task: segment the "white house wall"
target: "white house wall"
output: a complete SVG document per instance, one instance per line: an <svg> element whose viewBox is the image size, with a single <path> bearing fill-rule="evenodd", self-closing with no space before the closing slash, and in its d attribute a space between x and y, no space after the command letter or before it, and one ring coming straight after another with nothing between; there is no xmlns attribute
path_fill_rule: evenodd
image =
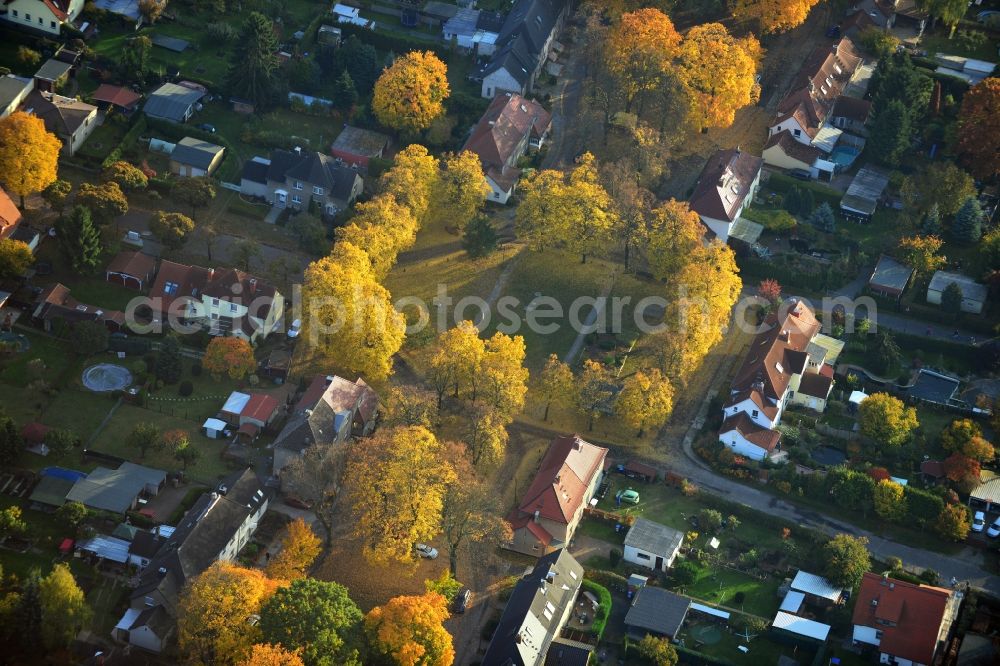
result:
<svg viewBox="0 0 1000 666"><path fill-rule="evenodd" d="M158 653L162 651L162 644L160 639L148 626L142 626L129 630L129 643L133 645L149 651Z"/></svg>
<svg viewBox="0 0 1000 666"><path fill-rule="evenodd" d="M505 69L501 68L489 74L483 79L481 97L493 99L499 93L506 91L515 92L519 94L524 94L525 90L517 80Z"/></svg>
<svg viewBox="0 0 1000 666"><path fill-rule="evenodd" d="M754 444L745 439L736 429L725 432L719 433L719 441L736 454L758 461L765 459L769 453L765 449Z"/></svg>
<svg viewBox="0 0 1000 666"><path fill-rule="evenodd" d="M724 417L726 418L737 415L741 412L745 413L754 423L764 428L773 429L780 421L780 412L774 421L769 420L760 407L749 398L741 402L724 409Z"/></svg>
<svg viewBox="0 0 1000 666"><path fill-rule="evenodd" d="M700 215L701 221L724 243L728 241L729 233L732 224L727 220L721 220Z"/></svg>
<svg viewBox="0 0 1000 666"><path fill-rule="evenodd" d="M811 145L811 138L805 130L794 117L789 117L779 123L769 128L769 136L772 136L784 130L788 130L797 141L805 145Z"/></svg>

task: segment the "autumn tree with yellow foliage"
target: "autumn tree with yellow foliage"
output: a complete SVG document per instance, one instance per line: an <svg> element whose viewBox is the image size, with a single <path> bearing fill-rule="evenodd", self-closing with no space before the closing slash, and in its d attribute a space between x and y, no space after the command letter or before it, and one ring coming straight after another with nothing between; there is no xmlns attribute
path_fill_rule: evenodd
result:
<svg viewBox="0 0 1000 666"><path fill-rule="evenodd" d="M349 225L337 230L337 242L348 242L367 253L376 280L383 280L395 264L399 253L408 249L414 244L417 228L417 223L410 209L398 203L394 196L387 193L383 193L366 202L358 203Z"/></svg>
<svg viewBox="0 0 1000 666"><path fill-rule="evenodd" d="M202 362L203 366L217 382L226 376L232 379L242 379L255 371L256 365L253 349L249 342L240 338L228 336L218 336L211 339L206 349Z"/></svg>
<svg viewBox="0 0 1000 666"><path fill-rule="evenodd" d="M544 405L543 421L547 421L550 408L553 404L561 408L569 408L573 404L575 393L575 379L569 365L561 361L556 354L551 354L541 372L537 384L536 390Z"/></svg>
<svg viewBox="0 0 1000 666"><path fill-rule="evenodd" d="M671 199L652 211L650 215L648 241L646 252L651 272L657 280L665 280L673 277L695 256L700 248L704 234L704 227L697 213L691 211L687 203Z"/></svg>
<svg viewBox="0 0 1000 666"><path fill-rule="evenodd" d="M626 379L615 403L616 411L625 422L638 430L637 437L642 437L647 426L659 427L664 424L672 412L674 401L674 389L668 378L664 376L658 368L636 371L633 375Z"/></svg>
<svg viewBox="0 0 1000 666"><path fill-rule="evenodd" d="M450 666L454 661L455 653L451 634L443 627L443 623L449 616L446 598L438 593L427 593L420 596L401 596L390 599L386 604L372 609L365 617L364 624L369 643L374 652L392 664L400 666Z"/></svg>
<svg viewBox="0 0 1000 666"><path fill-rule="evenodd" d="M43 190L57 179L58 157L63 143L53 134L45 130L44 120L34 115L18 111L0 119L0 183L8 193L18 195L22 209L26 196Z"/></svg>
<svg viewBox="0 0 1000 666"><path fill-rule="evenodd" d="M408 208L416 223L418 230L425 224L430 206L432 194L435 192L440 175L438 159L430 154L424 146L417 144L412 144L397 153L393 167L384 173L381 179L381 191L394 197L399 204Z"/></svg>
<svg viewBox="0 0 1000 666"><path fill-rule="evenodd" d="M490 191L484 176L479 156L469 151L465 151L456 154L450 153L443 157L443 165L432 200L433 218L451 227L464 230L467 224L480 212L485 204L485 198Z"/></svg>
<svg viewBox="0 0 1000 666"><path fill-rule="evenodd" d="M666 332L657 336L662 341L661 354L662 367L666 375L677 385L683 385L692 372L697 369L712 347L721 340L742 286L733 250L719 241L714 241L707 247L698 249L687 264L677 273L670 286L675 292L667 295L671 299L663 320L667 327Z"/></svg>
<svg viewBox="0 0 1000 666"><path fill-rule="evenodd" d="M238 666L305 666L297 651L290 651L285 649L279 645L263 644L255 644L246 658L239 662Z"/></svg>
<svg viewBox="0 0 1000 666"><path fill-rule="evenodd" d="M757 22L763 34L780 33L802 24L813 7L818 4L819 0L735 0L732 7L732 13L734 18L742 22Z"/></svg>
<svg viewBox="0 0 1000 666"><path fill-rule="evenodd" d="M761 89L755 79L757 65L763 54L759 43L751 34L744 38L734 38L721 23L710 23L694 26L684 37L677 62L678 75L691 97L692 122L703 128L720 128L730 126L734 120L736 111L758 101Z"/></svg>
<svg viewBox="0 0 1000 666"><path fill-rule="evenodd" d="M258 615L262 605L277 589L278 584L258 570L240 567L220 560L200 574L186 588L179 601L178 612L178 643L181 653L189 662L209 666L223 666L237 664L250 656L253 645L260 642L260 630L252 618Z"/></svg>
<svg viewBox="0 0 1000 666"><path fill-rule="evenodd" d="M383 125L405 132L416 133L428 128L434 119L444 112L444 102L450 94L446 65L432 51L412 51L397 58L391 66L384 70L375 85L372 106L373 113Z"/></svg>
<svg viewBox="0 0 1000 666"><path fill-rule="evenodd" d="M367 253L351 243L343 241L337 244L329 256L312 263L306 270L302 289L303 311L302 340L327 363L349 374L362 376L371 381L379 381L391 375L393 355L401 348L405 335L405 321L402 314L394 309L389 292L378 282Z"/></svg>
<svg viewBox="0 0 1000 666"><path fill-rule="evenodd" d="M289 581L305 577L308 570L321 551L321 541L302 518L296 518L287 526L284 534L281 539L279 552L269 560L266 569L267 575L273 579Z"/></svg>
<svg viewBox="0 0 1000 666"><path fill-rule="evenodd" d="M381 430L371 437L361 439L355 445L353 454L346 463L342 498L351 511L354 519L354 535L361 540L363 556L374 562L398 561L409 562L414 560L413 544L430 540L440 533L443 498L449 484L455 481L455 473L445 454L445 449L432 433L421 425Z"/></svg>
<svg viewBox="0 0 1000 666"><path fill-rule="evenodd" d="M540 172L525 184L522 202L516 211L515 224L519 236L534 250L559 244L580 256L584 264L588 255L606 247L616 221L613 204L607 192L599 181L597 159L590 153L584 153L577 161L576 166L567 174L549 170Z"/></svg>
<svg viewBox="0 0 1000 666"><path fill-rule="evenodd" d="M630 112L634 103L640 94L655 90L661 86L681 43L681 37L668 16L654 8L646 8L623 14L618 22L609 33L606 44L607 69L614 75L625 100L625 111Z"/></svg>
<svg viewBox="0 0 1000 666"><path fill-rule="evenodd" d="M38 597L41 609L41 637L44 645L51 650L64 649L91 620L92 611L86 600L84 593L77 583L68 565L61 563L56 565L48 575L40 579L38 586Z"/></svg>

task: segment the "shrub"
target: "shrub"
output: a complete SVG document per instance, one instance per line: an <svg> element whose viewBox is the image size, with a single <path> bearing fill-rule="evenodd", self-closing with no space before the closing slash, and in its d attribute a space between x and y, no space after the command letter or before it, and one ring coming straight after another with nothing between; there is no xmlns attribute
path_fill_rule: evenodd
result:
<svg viewBox="0 0 1000 666"><path fill-rule="evenodd" d="M611 611L612 601L611 592L605 587L591 580L585 579L582 582L583 589L589 591L597 597L599 602L599 606L595 614L593 623L591 627L591 631L599 642L603 634Z"/></svg>
<svg viewBox="0 0 1000 666"><path fill-rule="evenodd" d="M178 390L178 394L182 397L186 397L190 396L193 392L193 384L189 380L185 380L180 383Z"/></svg>
<svg viewBox="0 0 1000 666"><path fill-rule="evenodd" d="M620 550L612 548L609 553L609 560L612 567L616 566L622 557L622 553Z"/></svg>

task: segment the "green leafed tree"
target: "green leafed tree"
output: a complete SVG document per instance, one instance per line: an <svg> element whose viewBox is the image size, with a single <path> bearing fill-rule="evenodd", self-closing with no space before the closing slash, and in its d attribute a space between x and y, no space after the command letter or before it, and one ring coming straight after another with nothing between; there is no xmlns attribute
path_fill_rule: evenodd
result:
<svg viewBox="0 0 1000 666"><path fill-rule="evenodd" d="M353 79L349 71L346 68L335 81L333 97L336 107L343 111L349 111L357 102L359 95Z"/></svg>
<svg viewBox="0 0 1000 666"><path fill-rule="evenodd" d="M363 615L357 605L349 598L347 588L335 582L327 582L309 578L301 578L278 590L261 608L259 625L264 642L281 645L290 650L301 650L300 656L306 666L360 666L364 661L364 646L362 628Z"/></svg>
<svg viewBox="0 0 1000 666"><path fill-rule="evenodd" d="M94 321L81 321L74 324L71 329L70 338L74 352L83 357L91 356L108 349L110 335L108 329L102 322Z"/></svg>
<svg viewBox="0 0 1000 666"><path fill-rule="evenodd" d="M829 541L823 548L823 576L835 584L850 588L856 587L865 573L871 569L871 561L867 547L868 539L864 537L856 537L846 534L838 534Z"/></svg>
<svg viewBox="0 0 1000 666"><path fill-rule="evenodd" d="M982 238L982 226L984 215L978 200L970 195L963 203L955 215L951 228L951 233L955 240L965 243L976 243Z"/></svg>
<svg viewBox="0 0 1000 666"><path fill-rule="evenodd" d="M150 220L150 230L156 239L169 249L174 250L180 249L184 244L188 235L193 231L195 226L193 220L189 217L179 213L173 212L157 211Z"/></svg>
<svg viewBox="0 0 1000 666"><path fill-rule="evenodd" d="M823 202L816 208L812 212L808 220L810 223L821 231L832 234L835 230L835 218L832 208L828 202Z"/></svg>
<svg viewBox="0 0 1000 666"><path fill-rule="evenodd" d="M6 467L14 463L19 456L22 448L22 440L20 432L12 418L5 416L0 416L0 466Z"/></svg>
<svg viewBox="0 0 1000 666"><path fill-rule="evenodd" d="M9 238L0 239L0 279L11 279L23 276L34 261L34 256L29 246L25 242Z"/></svg>
<svg viewBox="0 0 1000 666"><path fill-rule="evenodd" d="M490 221L485 215L480 214L475 216L469 221L464 230L462 244L468 255L474 259L489 255L496 249L498 241L497 234Z"/></svg>
<svg viewBox="0 0 1000 666"><path fill-rule="evenodd" d="M909 145L911 132L909 111L902 101L893 98L878 114L875 119L866 149L874 158L889 166L897 166L903 154Z"/></svg>
<svg viewBox="0 0 1000 666"><path fill-rule="evenodd" d="M161 444L161 434L158 428L152 424L143 422L136 425L132 431L126 438L125 442L128 447L140 450L140 456L144 458L147 452L160 446Z"/></svg>
<svg viewBox="0 0 1000 666"><path fill-rule="evenodd" d="M157 357L156 370L156 377L167 384L171 384L175 383L179 380L182 373L181 350L181 345L179 340L176 335L168 334L163 340Z"/></svg>
<svg viewBox="0 0 1000 666"><path fill-rule="evenodd" d="M963 293L961 287L958 283L952 282L947 285L941 295L941 309L948 314L958 315L961 310L963 298Z"/></svg>
<svg viewBox="0 0 1000 666"><path fill-rule="evenodd" d="M228 88L233 95L252 101L259 108L265 108L275 101L279 83L278 78L279 61L278 56L279 45L272 21L259 12L251 12L244 22L233 53L233 60L227 79Z"/></svg>
<svg viewBox="0 0 1000 666"><path fill-rule="evenodd" d="M66 259L75 270L84 273L91 273L101 264L101 244L100 233L93 221L90 210L84 206L78 205L66 215L59 218L56 222L55 227L61 251Z"/></svg>

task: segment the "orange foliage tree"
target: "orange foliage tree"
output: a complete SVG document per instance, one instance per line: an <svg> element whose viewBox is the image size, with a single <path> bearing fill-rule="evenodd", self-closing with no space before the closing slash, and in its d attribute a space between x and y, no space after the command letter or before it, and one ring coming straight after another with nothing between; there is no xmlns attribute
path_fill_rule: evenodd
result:
<svg viewBox="0 0 1000 666"><path fill-rule="evenodd" d="M443 102L450 94L446 66L432 51L412 51L400 57L382 73L375 85L372 106L372 110L380 122L389 127L408 132L418 132L429 127L432 121L444 112Z"/></svg>
<svg viewBox="0 0 1000 666"><path fill-rule="evenodd" d="M752 35L738 39L733 37L721 23L710 23L693 27L686 35L681 45L678 67L678 74L691 96L691 110L693 122L702 128L727 127L732 124L737 110L759 100L760 88L755 79L756 67L763 53L759 43Z"/></svg>
<svg viewBox="0 0 1000 666"><path fill-rule="evenodd" d="M758 21L762 33L766 34L782 32L798 26L804 22L813 6L817 4L820 0L735 0L732 9L733 17L741 21Z"/></svg>
<svg viewBox="0 0 1000 666"><path fill-rule="evenodd" d="M62 144L56 136L46 130L42 119L34 115L21 112L16 112L0 120L0 182L8 192L19 196L23 208L25 196L41 191L57 179L57 161Z"/></svg>
<svg viewBox="0 0 1000 666"><path fill-rule="evenodd" d="M304 666L304 663L297 652L287 650L280 646L265 644L254 644L247 658L240 662L239 666Z"/></svg>
<svg viewBox="0 0 1000 666"><path fill-rule="evenodd" d="M250 343L240 338L232 337L215 337L210 341L202 361L202 366L211 374L214 379L219 380L225 375L233 379L241 379L252 373L256 367L256 363Z"/></svg>
<svg viewBox="0 0 1000 666"><path fill-rule="evenodd" d="M1000 78L987 78L970 89L964 96L959 117L958 147L964 164L975 176L985 179L1000 173Z"/></svg>
<svg viewBox="0 0 1000 666"><path fill-rule="evenodd" d="M289 524L281 541L281 549L275 556L271 558L265 572L272 578L282 580L292 580L304 577L307 570L319 554L321 549L321 541L302 518L297 518Z"/></svg>
<svg viewBox="0 0 1000 666"><path fill-rule="evenodd" d="M451 634L441 624L449 617L445 596L431 592L420 596L401 596L390 599L386 604L371 610L365 618L364 624L371 648L390 662L402 666L451 666L455 657Z"/></svg>
<svg viewBox="0 0 1000 666"><path fill-rule="evenodd" d="M653 7L622 14L619 22L610 32L607 43L608 68L614 74L625 96L625 111L629 112L635 99L643 92L659 87L681 43L681 37L668 16Z"/></svg>

